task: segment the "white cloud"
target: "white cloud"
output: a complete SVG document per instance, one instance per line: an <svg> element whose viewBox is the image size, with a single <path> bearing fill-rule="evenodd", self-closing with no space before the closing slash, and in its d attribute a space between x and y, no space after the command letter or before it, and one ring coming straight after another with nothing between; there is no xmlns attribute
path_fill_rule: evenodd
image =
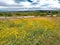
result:
<svg viewBox="0 0 60 45"><path fill-rule="evenodd" d="M44 9L48 9L46 10L51 9L55 8L53 9L58 8L60 9L60 3L59 5L58 0L30 0L34 2L28 2L28 1L17 3L13 1L15 0L0 0L0 2L5 3L7 5L11 5L9 6L0 6L0 10L2 8L17 8L15 9L20 8L34 8L34 6L37 10L37 8ZM36 3L35 5L33 4Z"/></svg>
<svg viewBox="0 0 60 45"><path fill-rule="evenodd" d="M20 4L24 6L24 7L28 7L32 4L29 2L21 2Z"/></svg>
<svg viewBox="0 0 60 45"><path fill-rule="evenodd" d="M10 5L13 4L17 4L12 0L0 0L0 2L2 2Z"/></svg>

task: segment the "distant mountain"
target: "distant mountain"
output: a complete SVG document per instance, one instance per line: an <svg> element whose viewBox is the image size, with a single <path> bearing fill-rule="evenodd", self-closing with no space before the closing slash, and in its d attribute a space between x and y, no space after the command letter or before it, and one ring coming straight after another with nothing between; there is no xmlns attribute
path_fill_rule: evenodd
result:
<svg viewBox="0 0 60 45"><path fill-rule="evenodd" d="M1 7L0 12L4 12L15 11L59 11L60 9L58 8L53 8L49 9L37 8L38 9L30 8L25 8L27 9L23 8L2 8Z"/></svg>

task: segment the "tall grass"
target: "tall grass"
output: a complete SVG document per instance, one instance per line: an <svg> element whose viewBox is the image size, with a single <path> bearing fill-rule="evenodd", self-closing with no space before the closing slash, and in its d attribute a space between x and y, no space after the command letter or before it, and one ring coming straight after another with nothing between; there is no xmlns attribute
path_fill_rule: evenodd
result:
<svg viewBox="0 0 60 45"><path fill-rule="evenodd" d="M4 20L5 21L0 20L0 45L60 45L60 27L59 29L60 25L60 22L58 21L52 20L48 18L30 18L26 19L22 18L23 19L18 19Z"/></svg>

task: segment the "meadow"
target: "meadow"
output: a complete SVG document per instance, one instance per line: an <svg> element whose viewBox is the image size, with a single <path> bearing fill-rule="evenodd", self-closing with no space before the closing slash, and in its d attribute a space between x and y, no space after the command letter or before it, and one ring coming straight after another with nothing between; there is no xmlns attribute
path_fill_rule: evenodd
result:
<svg viewBox="0 0 60 45"><path fill-rule="evenodd" d="M60 45L60 18L52 17L46 18L48 17L43 17L39 18L28 18L14 19L0 19L0 45Z"/></svg>

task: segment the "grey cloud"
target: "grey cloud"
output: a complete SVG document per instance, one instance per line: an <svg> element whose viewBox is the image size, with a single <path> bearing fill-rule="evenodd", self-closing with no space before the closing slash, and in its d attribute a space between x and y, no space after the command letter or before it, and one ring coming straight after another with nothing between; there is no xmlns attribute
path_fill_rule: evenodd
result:
<svg viewBox="0 0 60 45"><path fill-rule="evenodd" d="M24 2L28 0L14 0L16 4L17 3Z"/></svg>
<svg viewBox="0 0 60 45"><path fill-rule="evenodd" d="M0 1L0 6L6 6L8 4L1 2Z"/></svg>

